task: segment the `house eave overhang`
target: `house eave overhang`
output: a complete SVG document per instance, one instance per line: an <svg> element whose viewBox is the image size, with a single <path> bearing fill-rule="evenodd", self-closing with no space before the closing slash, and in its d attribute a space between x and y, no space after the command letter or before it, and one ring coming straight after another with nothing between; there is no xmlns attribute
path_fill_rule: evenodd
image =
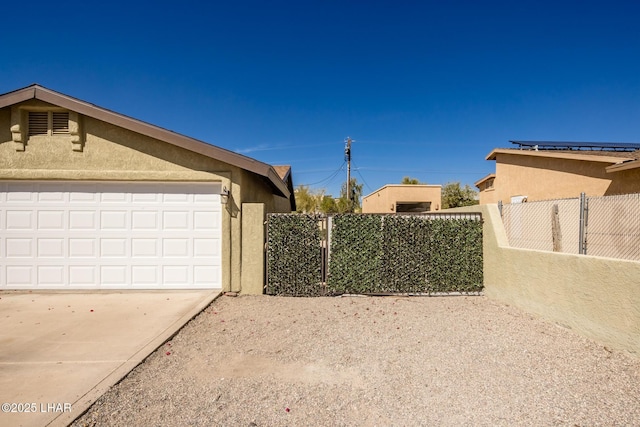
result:
<svg viewBox="0 0 640 427"><path fill-rule="evenodd" d="M617 163L607 167L605 169L607 173L614 173L627 170L636 169L640 169L640 158L635 160L630 160Z"/></svg>
<svg viewBox="0 0 640 427"><path fill-rule="evenodd" d="M176 146L220 161L248 171L263 177L278 195L289 198L291 195L285 183L278 175L272 166L256 160L184 135L123 115L66 95L56 92L36 84L0 96L0 109L9 106L32 99L37 99L123 128Z"/></svg>
<svg viewBox="0 0 640 427"><path fill-rule="evenodd" d="M482 178L474 183L475 186L478 187L483 183L488 180L496 177L496 175L495 173L491 173Z"/></svg>
<svg viewBox="0 0 640 427"><path fill-rule="evenodd" d="M583 161L607 163L613 164L618 163L625 158L603 155L593 155L581 154L577 151L554 151L550 150L540 151L531 150L509 149L494 149L486 158L486 160L496 160L498 154L516 155L536 157L551 158ZM627 160L634 160L631 156Z"/></svg>

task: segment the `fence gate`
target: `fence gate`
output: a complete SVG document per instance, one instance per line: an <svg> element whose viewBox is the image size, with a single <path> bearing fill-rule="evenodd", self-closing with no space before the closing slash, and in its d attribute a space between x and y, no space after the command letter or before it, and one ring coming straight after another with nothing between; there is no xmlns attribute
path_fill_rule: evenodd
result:
<svg viewBox="0 0 640 427"><path fill-rule="evenodd" d="M268 218L266 294L305 296L350 293L370 294L375 293L409 293L414 294L448 292L477 292L482 290L482 218L480 213L444 214L443 213L417 215L343 214L330 216L297 214L270 214Z"/></svg>
<svg viewBox="0 0 640 427"><path fill-rule="evenodd" d="M323 237L323 231L326 235L326 216L318 215L292 214L269 214L267 230L267 270L266 293L275 295L306 296L323 295L327 293L324 279L326 252L326 237Z"/></svg>

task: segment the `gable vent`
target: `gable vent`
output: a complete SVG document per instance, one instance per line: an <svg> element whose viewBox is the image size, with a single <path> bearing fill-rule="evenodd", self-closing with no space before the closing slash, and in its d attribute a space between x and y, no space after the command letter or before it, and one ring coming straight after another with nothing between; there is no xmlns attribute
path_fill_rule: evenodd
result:
<svg viewBox="0 0 640 427"><path fill-rule="evenodd" d="M52 112L52 134L69 134L69 112Z"/></svg>
<svg viewBox="0 0 640 427"><path fill-rule="evenodd" d="M48 131L48 112L29 112L29 135L47 135Z"/></svg>

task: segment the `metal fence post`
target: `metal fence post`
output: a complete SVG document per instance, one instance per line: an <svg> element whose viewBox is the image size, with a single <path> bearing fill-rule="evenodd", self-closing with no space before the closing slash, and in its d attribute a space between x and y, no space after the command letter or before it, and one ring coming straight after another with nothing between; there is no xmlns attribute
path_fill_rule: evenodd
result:
<svg viewBox="0 0 640 427"><path fill-rule="evenodd" d="M586 233L587 219L587 214L588 206L586 196L583 191L580 195L580 210L579 241L579 254L586 255L587 251Z"/></svg>

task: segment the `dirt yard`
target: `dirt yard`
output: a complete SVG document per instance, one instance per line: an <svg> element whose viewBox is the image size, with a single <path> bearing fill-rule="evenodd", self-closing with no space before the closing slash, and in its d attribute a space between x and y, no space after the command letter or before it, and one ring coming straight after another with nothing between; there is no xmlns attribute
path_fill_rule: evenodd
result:
<svg viewBox="0 0 640 427"><path fill-rule="evenodd" d="M98 401L73 426L515 426L640 426L640 357L615 351L576 335L570 330L483 297L371 297L287 298L263 296L221 297Z"/></svg>

